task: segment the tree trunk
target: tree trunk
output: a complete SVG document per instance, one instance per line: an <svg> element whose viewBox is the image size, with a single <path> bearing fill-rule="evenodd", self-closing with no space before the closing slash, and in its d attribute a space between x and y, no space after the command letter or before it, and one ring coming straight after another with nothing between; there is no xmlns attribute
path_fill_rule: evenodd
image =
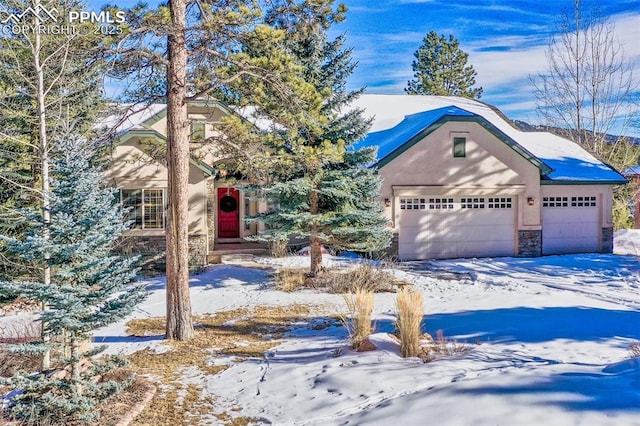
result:
<svg viewBox="0 0 640 426"><path fill-rule="evenodd" d="M186 14L186 0L170 0L170 7L173 30L168 39L168 53L169 63L167 77L167 156L168 178L168 208L166 234L166 270L167 276L166 339L185 340L191 339L195 335L192 322L189 288L188 207L189 143L189 133L186 97L186 71L188 55L185 36Z"/></svg>
<svg viewBox="0 0 640 426"><path fill-rule="evenodd" d="M41 39L39 31L34 31L33 57L34 61L34 66L37 78L36 93L36 98L38 106L38 119L39 155L41 171L42 185L42 197L43 239L48 240L50 236L50 183L49 172L48 145L46 121L45 87L44 80L44 67L40 59L41 49ZM42 279L45 286L51 284L50 254L45 252L42 267ZM50 351L47 350L43 353L41 365L43 371L50 369ZM46 324L42 323L42 336L43 343L48 344L50 341L50 336L46 329ZM40 23L37 17L34 17L34 24L37 25ZM35 7L39 7L39 2L36 0ZM42 309L46 310L46 304L43 304Z"/></svg>
<svg viewBox="0 0 640 426"><path fill-rule="evenodd" d="M319 236L318 238L319 230L318 224L315 221L312 226L312 233L310 237L310 274L314 277L323 271L322 259L322 246ZM310 198L310 212L313 216L319 213L319 197L317 191L312 191Z"/></svg>
<svg viewBox="0 0 640 426"><path fill-rule="evenodd" d="M71 375L70 379L71 385L76 393L76 396L82 396L82 387L80 381L80 343L75 333L72 333L70 340L71 352Z"/></svg>

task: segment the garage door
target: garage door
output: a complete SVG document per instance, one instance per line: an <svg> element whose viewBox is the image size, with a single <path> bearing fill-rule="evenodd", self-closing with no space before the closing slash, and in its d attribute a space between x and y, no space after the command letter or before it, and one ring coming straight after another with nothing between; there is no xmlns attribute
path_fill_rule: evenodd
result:
<svg viewBox="0 0 640 426"><path fill-rule="evenodd" d="M550 196L543 198L543 209L542 214L543 230L542 234L543 248L543 254L559 254L596 252L600 251L600 235L599 208L596 196Z"/></svg>
<svg viewBox="0 0 640 426"><path fill-rule="evenodd" d="M412 198L400 197L399 257L406 260L415 259L502 256L515 254L515 211L516 201L515 197L424 197Z"/></svg>

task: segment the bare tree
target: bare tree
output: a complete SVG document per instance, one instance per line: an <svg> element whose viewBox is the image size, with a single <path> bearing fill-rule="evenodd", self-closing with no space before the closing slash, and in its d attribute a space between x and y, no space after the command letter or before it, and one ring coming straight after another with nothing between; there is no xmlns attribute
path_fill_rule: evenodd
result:
<svg viewBox="0 0 640 426"><path fill-rule="evenodd" d="M32 154L20 159L30 161L32 173L37 174L27 183L11 179L10 175L0 173L0 182L4 190L11 191L17 188L39 204L41 212L44 238L48 238L50 221L50 153L55 137L68 132L70 127L80 127L91 121L91 110L96 109L99 103L100 91L90 46L95 40L91 31L70 31L59 34L50 34L40 29L44 24L40 11L42 7L40 0L9 0L6 4L8 10L18 13L31 9L39 13L22 17L30 22L16 22L11 31L0 36L0 129L0 140ZM43 259L34 259L43 285L47 286L51 284L50 256L45 251ZM47 9L64 10L69 5L66 0L48 3ZM43 355L42 368L48 370L50 363L48 351ZM11 156L13 152L0 152L0 161L3 155ZM44 335L43 339L46 344L48 336Z"/></svg>
<svg viewBox="0 0 640 426"><path fill-rule="evenodd" d="M574 0L572 11L563 15L559 29L559 34L552 39L547 51L548 66L545 72L531 78L535 91L538 113L546 125L564 129L567 136L572 138L596 155L606 161L611 159L605 157L605 151L612 155L611 151L603 149L609 134L616 129L622 134L631 123L635 112L630 103L632 93L638 87L633 78L632 65L626 60L622 46L617 39L614 24L601 15L596 7L592 6L586 8L580 0Z"/></svg>

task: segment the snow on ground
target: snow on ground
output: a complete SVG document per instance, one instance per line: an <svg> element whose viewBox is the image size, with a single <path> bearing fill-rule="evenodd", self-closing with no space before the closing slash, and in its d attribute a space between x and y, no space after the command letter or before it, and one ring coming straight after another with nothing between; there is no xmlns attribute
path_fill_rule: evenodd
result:
<svg viewBox="0 0 640 426"><path fill-rule="evenodd" d="M615 232L615 236L614 243L614 253L621 254L640 255L640 229L623 229Z"/></svg>
<svg viewBox="0 0 640 426"><path fill-rule="evenodd" d="M378 350L359 354L348 349L345 330L333 321L325 329L312 326L327 319L319 316L293 326L284 343L268 352L265 359L251 359L205 379L201 386L217 398L216 411L232 406L241 408L239 415L260 418L267 425L419 425L430 424L453 425L574 425L640 425L640 361L627 359L629 343L640 339L640 260L634 256L587 254L522 259L514 258L474 259L404 263L390 271L399 278L410 281L423 291L426 331L434 335L440 328L447 337L468 342L471 352L426 363L418 359L401 359L396 343L385 334L393 330L394 294L376 294L376 334L371 337ZM313 290L286 293L273 289L272 269L281 266L304 267L307 261L303 256L282 259L259 259L262 267L216 264L190 280L194 314L262 305L285 306L292 303L323 305L325 311L344 313L342 297ZM110 352L129 352L145 347L161 347L161 336L138 338L125 336L123 322L96 332L94 340L108 343ZM132 316L136 317L164 316L164 278L149 279L150 296ZM347 264L355 260L325 256L326 265Z"/></svg>

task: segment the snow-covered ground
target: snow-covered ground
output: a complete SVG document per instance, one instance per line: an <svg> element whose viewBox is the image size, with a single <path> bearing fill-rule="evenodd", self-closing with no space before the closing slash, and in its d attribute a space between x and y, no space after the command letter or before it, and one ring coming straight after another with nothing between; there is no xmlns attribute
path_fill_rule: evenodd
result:
<svg viewBox="0 0 640 426"><path fill-rule="evenodd" d="M434 335L439 328L450 338L468 342L471 352L426 363L418 359L401 359L397 345L386 333L393 330L394 294L375 294L376 334L371 337L378 350L359 354L348 349L345 330L337 325L315 330L318 317L294 326L283 343L266 354L266 359L252 359L238 364L201 382L206 391L216 396L216 410L239 406L239 415L263 419L264 424L287 425L539 425L627 425L640 424L640 360L629 360L628 344L640 338L640 261L635 255L634 238L640 248L640 234L629 231L616 236L616 252L633 254L554 256L528 259L504 258L421 262L405 265L391 272L399 278L410 281L424 292L425 330ZM269 270L221 263L190 279L194 314L262 305L285 306L292 303L321 305L326 312L345 313L343 298L310 289L289 294L275 290ZM123 322L95 333L95 341L108 343L110 352L129 352L161 344L158 338L140 339L125 336ZM134 317L164 316L164 279L149 280L150 298L135 312ZM284 259L259 259L265 266L304 264L305 258L293 257ZM325 256L325 263L347 263L353 260Z"/></svg>

